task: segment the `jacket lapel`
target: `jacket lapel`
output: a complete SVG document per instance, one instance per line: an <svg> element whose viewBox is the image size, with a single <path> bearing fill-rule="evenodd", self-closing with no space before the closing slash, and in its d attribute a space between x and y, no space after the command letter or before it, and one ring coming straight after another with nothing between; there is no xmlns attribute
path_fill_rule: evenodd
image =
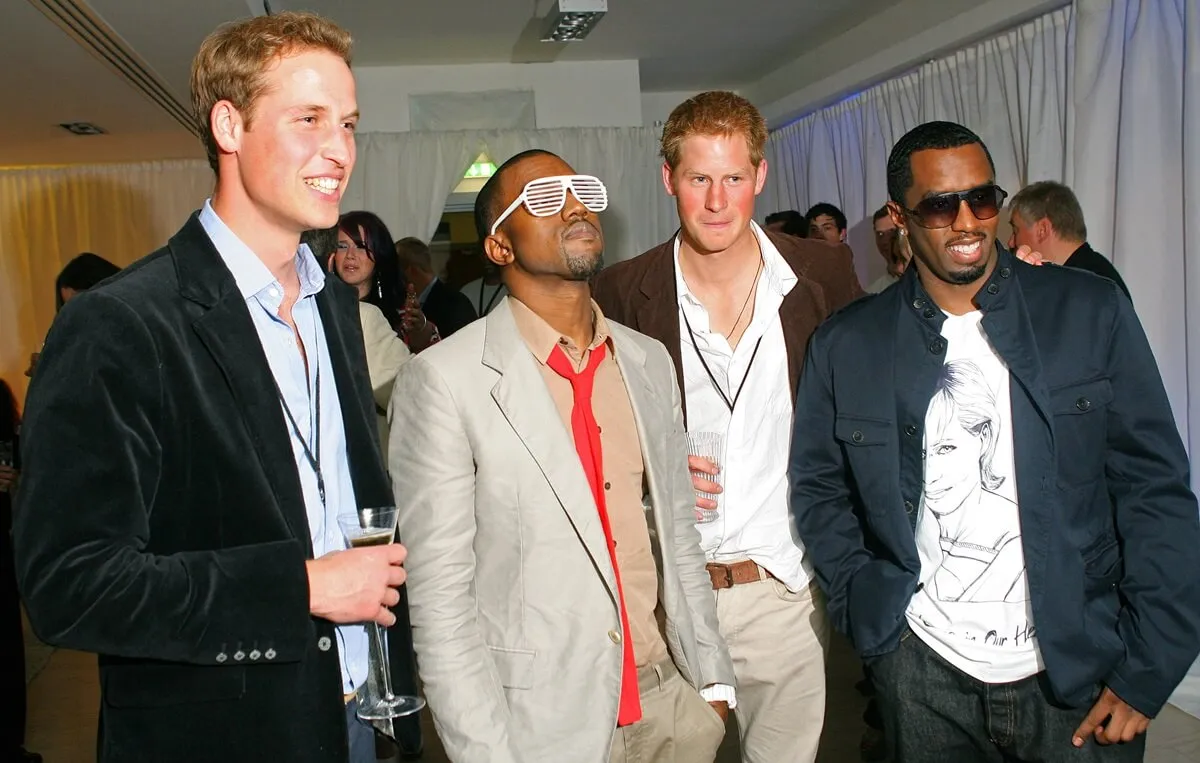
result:
<svg viewBox="0 0 1200 763"><path fill-rule="evenodd" d="M274 492L280 512L294 537L303 543L308 555L313 553L300 482L275 383L248 309L231 275L195 214L169 244L179 279L181 295L202 307L204 311L193 323L193 329L225 377L236 403L262 469Z"/></svg>
<svg viewBox="0 0 1200 763"><path fill-rule="evenodd" d="M561 423L561 417L548 392L532 355L520 334L508 303L509 298L504 298L487 317L482 362L501 375L491 392L493 399L525 446L555 494L581 542L591 557L615 600L616 590L615 578L596 504L570 434Z"/></svg>
<svg viewBox="0 0 1200 763"><path fill-rule="evenodd" d="M379 436L369 378L356 296L343 284L335 279L327 279L324 288L317 294L317 303L325 333L326 346L330 355L343 422L350 474L358 507L386 506L394 503L378 440Z"/></svg>

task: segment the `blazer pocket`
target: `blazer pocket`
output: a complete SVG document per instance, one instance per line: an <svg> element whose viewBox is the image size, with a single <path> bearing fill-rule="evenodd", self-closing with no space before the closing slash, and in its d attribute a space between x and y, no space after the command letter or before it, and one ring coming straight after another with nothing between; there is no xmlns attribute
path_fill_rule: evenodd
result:
<svg viewBox="0 0 1200 763"><path fill-rule="evenodd" d="M835 438L848 448L863 448L888 444L894 438L894 425L890 421L846 415L838 415L835 421Z"/></svg>
<svg viewBox="0 0 1200 763"><path fill-rule="evenodd" d="M1097 480L1103 475L1107 429L1107 411L1113 399L1111 383L1106 377L1062 386L1050 391L1051 409L1053 413L1058 474L1064 484L1077 485Z"/></svg>
<svg viewBox="0 0 1200 763"><path fill-rule="evenodd" d="M502 686L509 689L530 689L533 685L533 676L534 662L536 655L535 651L513 649L488 645L487 647L496 667Z"/></svg>
<svg viewBox="0 0 1200 763"><path fill-rule="evenodd" d="M120 708L146 708L240 699L245 691L245 667L218 667L144 664L116 666L104 669L104 695L109 706Z"/></svg>

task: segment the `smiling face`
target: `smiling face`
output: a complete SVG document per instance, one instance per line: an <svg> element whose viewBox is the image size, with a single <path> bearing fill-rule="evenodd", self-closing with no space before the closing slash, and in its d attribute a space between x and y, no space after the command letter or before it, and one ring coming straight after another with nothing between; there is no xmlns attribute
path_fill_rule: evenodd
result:
<svg viewBox="0 0 1200 763"><path fill-rule="evenodd" d="M924 228L908 213L889 201L889 209L895 222L906 230L917 268L928 291L937 299L940 288L938 283L954 286L972 285L990 275L996 259L995 237L1000 220L999 214L987 220L978 220L965 202L960 203L957 217L950 226L943 228ZM975 143L948 149L930 149L914 152L910 157L913 182L905 195L904 206L912 210L925 198L945 193L964 191L994 183L994 173L981 144Z"/></svg>
<svg viewBox="0 0 1200 763"><path fill-rule="evenodd" d="M766 178L766 161L754 166L746 138L740 134L724 135L697 135L686 138L680 146L679 160L673 171L666 163L662 169L663 183L668 193L675 197L684 243L699 254L723 252L752 233L750 223L753 217L755 197L761 192Z"/></svg>
<svg viewBox="0 0 1200 763"><path fill-rule="evenodd" d="M374 275L375 267L374 258L368 250L353 239L343 230L339 228L338 233L338 242L334 257L334 267L337 275L344 282L357 288L370 283ZM365 234L360 226L358 233L358 242L365 241Z"/></svg>
<svg viewBox="0 0 1200 763"><path fill-rule="evenodd" d="M927 508L939 516L951 513L961 507L966 500L980 485L980 460L983 453L983 440L963 427L951 414L942 421L942 426L930 431L932 442L926 447L925 464L925 497Z"/></svg>
<svg viewBox="0 0 1200 763"><path fill-rule="evenodd" d="M264 74L265 89L248 113L239 110L228 101L217 102L211 113L214 136L220 150L218 193L241 200L239 213L247 222L273 232L292 236L309 229L320 229L335 226L345 183L354 165L356 153L353 133L358 120L354 79L344 59L330 52L316 49L300 51L273 61Z"/></svg>
<svg viewBox="0 0 1200 763"><path fill-rule="evenodd" d="M490 261L501 266L512 266L506 276L511 289L513 279L543 279L547 277L570 281L587 281L602 269L604 241L598 217L568 191L562 208L558 213L543 217L533 216L523 204L501 222L495 234L487 237L484 245ZM506 208L520 196L527 183L543 178L577 174L566 162L552 154L534 154L507 168L500 180L502 208Z"/></svg>

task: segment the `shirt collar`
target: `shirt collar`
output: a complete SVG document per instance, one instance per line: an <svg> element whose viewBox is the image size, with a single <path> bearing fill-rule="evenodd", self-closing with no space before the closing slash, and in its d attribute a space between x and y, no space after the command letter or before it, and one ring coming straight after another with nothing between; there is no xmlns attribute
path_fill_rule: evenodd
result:
<svg viewBox="0 0 1200 763"><path fill-rule="evenodd" d="M280 286L270 271L246 244L220 219L211 206L211 200L206 200L199 216L199 221L231 273L243 298L248 299L262 295L268 288ZM325 282L325 272L321 269L307 244L301 243L296 251L295 263L300 284L300 299L313 295L321 291Z"/></svg>
<svg viewBox="0 0 1200 763"><path fill-rule="evenodd" d="M425 303L438 280L439 279L435 276L418 295L418 301L423 305Z"/></svg>
<svg viewBox="0 0 1200 763"><path fill-rule="evenodd" d="M562 335L549 325L546 321L517 299L510 297L509 302L519 331L526 344L535 357L541 364L545 365L554 349L560 344L576 364L583 354L574 344L573 340ZM611 340L610 327L594 299L591 303L594 323L594 336L592 342L586 349L590 351Z"/></svg>
<svg viewBox="0 0 1200 763"><path fill-rule="evenodd" d="M750 224L758 242L763 261L763 269L767 276L769 286L781 296L787 295L797 283L796 275L770 239L758 224L752 220ZM681 243L681 232L676 234L673 246L674 269L678 299L683 303L685 299L696 305L700 304L688 287L682 273L679 256Z"/></svg>

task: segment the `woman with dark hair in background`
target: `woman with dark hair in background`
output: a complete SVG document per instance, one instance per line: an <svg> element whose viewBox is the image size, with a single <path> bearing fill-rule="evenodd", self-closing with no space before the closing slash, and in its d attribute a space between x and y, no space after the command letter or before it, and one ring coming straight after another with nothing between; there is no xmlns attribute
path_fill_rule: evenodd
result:
<svg viewBox="0 0 1200 763"><path fill-rule="evenodd" d="M56 306L58 310L77 293L87 290L120 271L119 267L94 253L84 252L69 261L56 278Z"/></svg>
<svg viewBox="0 0 1200 763"><path fill-rule="evenodd" d="M71 259L59 273L56 279L55 290L56 312L60 311L66 302L79 293L91 288L120 271L119 267L94 253L84 252ZM30 364L24 375L33 377L41 352L35 352L30 354Z"/></svg>
<svg viewBox="0 0 1200 763"><path fill-rule="evenodd" d="M0 661L0 697L10 709L0 714L0 760L18 763L40 763L43 756L25 751L26 697L24 639L19 597L15 572L11 531L12 523L12 495L19 475L17 458L20 417L14 394L6 382L0 379Z"/></svg>
<svg viewBox="0 0 1200 763"><path fill-rule="evenodd" d="M358 289L360 299L379 308L392 326L413 352L419 352L440 339L437 328L422 312L414 290L402 275L390 233L385 224L376 214L366 211L351 211L340 216L338 226L338 243L328 268L342 280Z"/></svg>

